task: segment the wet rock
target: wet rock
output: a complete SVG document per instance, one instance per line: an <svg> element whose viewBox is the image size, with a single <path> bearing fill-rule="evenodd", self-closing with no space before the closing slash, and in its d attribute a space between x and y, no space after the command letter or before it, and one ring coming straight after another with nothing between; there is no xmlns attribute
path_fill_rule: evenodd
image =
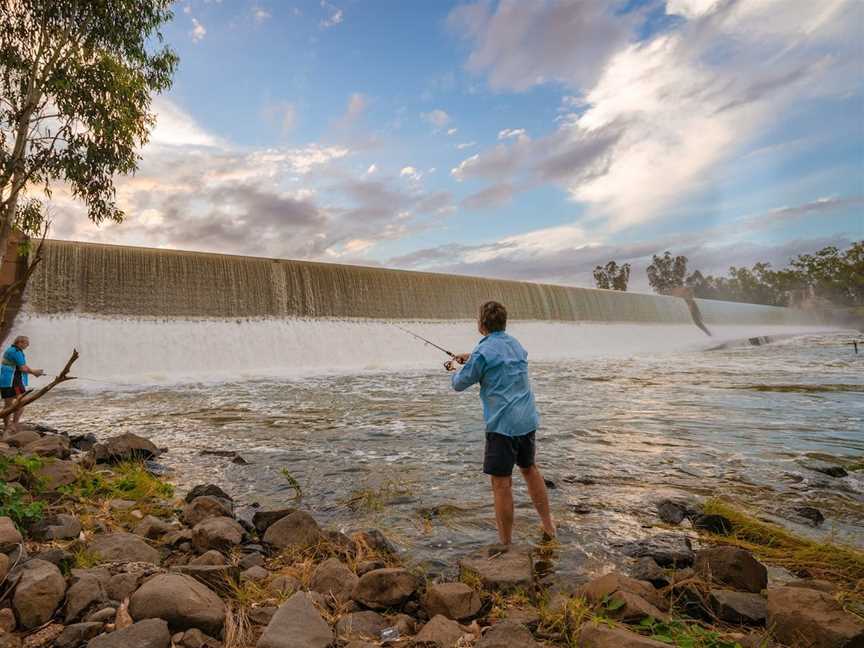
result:
<svg viewBox="0 0 864 648"><path fill-rule="evenodd" d="M90 451L98 441L97 437L92 433L89 433L81 435L75 435L70 438L70 444L71 448L84 452Z"/></svg>
<svg viewBox="0 0 864 648"><path fill-rule="evenodd" d="M214 550L210 550L189 561L190 565L218 566L227 564L225 557L221 552Z"/></svg>
<svg viewBox="0 0 864 648"><path fill-rule="evenodd" d="M311 598L304 593L298 592L282 605L277 611L261 636L257 644L257 648L327 648L333 640L333 634L328 623L324 620L312 602Z"/></svg>
<svg viewBox="0 0 864 648"><path fill-rule="evenodd" d="M814 460L809 460L802 463L802 466L810 470L835 478L847 477L848 473L842 466L824 461Z"/></svg>
<svg viewBox="0 0 864 648"><path fill-rule="evenodd" d="M360 579L353 573L349 567L336 558L330 558L321 563L316 569L312 577L310 590L326 595L331 594L340 603L348 601L351 597L353 591Z"/></svg>
<svg viewBox="0 0 864 648"><path fill-rule="evenodd" d="M21 566L20 577L12 601L12 605L21 626L27 629L38 627L51 619L63 600L66 590L66 582L59 570L55 565L44 561L33 559Z"/></svg>
<svg viewBox="0 0 864 648"><path fill-rule="evenodd" d="M147 515L137 524L133 530L133 534L152 540L156 540L174 529L171 524L161 519L151 515Z"/></svg>
<svg viewBox="0 0 864 648"><path fill-rule="evenodd" d="M162 561L159 551L153 548L138 536L127 533L119 532L96 537L90 544L88 548L91 552L97 554L102 562L144 562L158 564Z"/></svg>
<svg viewBox="0 0 864 648"><path fill-rule="evenodd" d="M733 531L734 527L731 521L727 518L721 515L700 515L696 516L691 520L695 529L706 531L710 533L721 535L728 535Z"/></svg>
<svg viewBox="0 0 864 648"><path fill-rule="evenodd" d="M240 578L239 568L229 565L214 566L200 565L186 565L172 567L173 572L190 576L207 587L217 592L225 594L230 594L230 583L238 583Z"/></svg>
<svg viewBox="0 0 864 648"><path fill-rule="evenodd" d="M263 539L265 543L280 549L284 549L294 547L301 548L316 544L321 536L320 528L312 516L305 512L298 510L280 519L267 528Z"/></svg>
<svg viewBox="0 0 864 648"><path fill-rule="evenodd" d="M393 545L381 531L377 529L366 529L355 534L355 538L357 542L362 544L371 549L374 553L386 555L396 555L398 551L395 545Z"/></svg>
<svg viewBox="0 0 864 648"><path fill-rule="evenodd" d="M479 595L475 590L463 583L441 583L428 586L423 601L423 606L430 618L438 615L442 615L450 619L460 621L474 616L480 611L481 603Z"/></svg>
<svg viewBox="0 0 864 648"><path fill-rule="evenodd" d="M75 516L69 514L62 513L47 516L30 527L29 532L30 537L36 540L42 541L55 540L65 540L77 538L81 532L82 528L80 520Z"/></svg>
<svg viewBox="0 0 864 648"><path fill-rule="evenodd" d="M70 455L70 443L65 437L57 435L47 435L29 443L22 448L24 452L42 457L51 457L59 459L68 459Z"/></svg>
<svg viewBox="0 0 864 648"><path fill-rule="evenodd" d="M0 517L0 552L5 554L10 552L23 542L23 538L20 532L17 528L12 520L8 517Z"/></svg>
<svg viewBox="0 0 864 648"><path fill-rule="evenodd" d="M670 499L664 499L656 504L658 516L664 523L675 525L679 524L688 516L688 508L684 503Z"/></svg>
<svg viewBox="0 0 864 648"><path fill-rule="evenodd" d="M272 524L298 510L294 508L287 508L270 511L257 511L253 514L252 519L253 526L262 536Z"/></svg>
<svg viewBox="0 0 864 648"><path fill-rule="evenodd" d="M200 582L186 575L169 573L158 575L144 583L133 595L130 601L129 611L133 619L137 621L156 618L165 620L172 631L186 630L192 628L198 628L212 635L218 635L221 631L225 615L225 607L218 595Z"/></svg>
<svg viewBox="0 0 864 648"><path fill-rule="evenodd" d="M802 506L794 509L795 513L806 520L808 524L815 527L820 526L825 520L824 516L819 509L809 506Z"/></svg>
<svg viewBox="0 0 864 648"><path fill-rule="evenodd" d="M440 648L452 648L465 633L458 623L446 618L442 614L434 617L424 625L414 639L415 643L422 645L427 642Z"/></svg>
<svg viewBox="0 0 864 648"><path fill-rule="evenodd" d="M379 609L399 606L409 599L415 592L417 585L416 577L406 570L399 568L385 568L366 573L358 581L353 591L352 598L370 608Z"/></svg>
<svg viewBox="0 0 864 648"><path fill-rule="evenodd" d="M768 590L768 612L767 621L768 627L772 628L776 639L791 646L801 646L805 645L809 648L851 648L864 645L864 623L860 619L844 610L832 596L824 592L797 587L781 587Z"/></svg>
<svg viewBox="0 0 864 648"><path fill-rule="evenodd" d="M6 444L13 448L22 448L41 439L41 435L31 430L22 430L22 431L4 438Z"/></svg>
<svg viewBox="0 0 864 648"><path fill-rule="evenodd" d="M475 644L476 648L539 648L539 644L534 639L531 633L525 626L514 623L511 621L503 621L494 625L490 630L485 633L479 641Z"/></svg>
<svg viewBox="0 0 864 648"><path fill-rule="evenodd" d="M619 627L611 627L607 625L589 622L581 627L579 634L579 647L584 648L668 648L668 644L659 642L639 635Z"/></svg>
<svg viewBox="0 0 864 648"><path fill-rule="evenodd" d="M343 640L361 638L378 639L382 630L389 627L389 623L384 617L377 613L372 611L362 611L348 614L340 618L336 626L336 632L337 638Z"/></svg>
<svg viewBox="0 0 864 648"><path fill-rule="evenodd" d="M192 502L195 498L202 496L209 496L214 497L228 501L233 503L233 498L218 486L213 484L205 484L201 485L197 485L190 490L185 497L185 501L188 503Z"/></svg>
<svg viewBox="0 0 864 648"><path fill-rule="evenodd" d="M49 493L56 492L58 488L70 485L76 481L78 477L78 468L75 462L57 459L53 459L45 462L43 466L34 471L34 475L39 482L44 492Z"/></svg>
<svg viewBox="0 0 864 648"><path fill-rule="evenodd" d="M66 593L65 620L67 624L81 617L88 608L105 602L109 597L101 579L91 574L87 574L76 579Z"/></svg>
<svg viewBox="0 0 864 648"><path fill-rule="evenodd" d="M66 626L61 633L55 640L53 644L54 648L77 648L91 639L100 634L103 628L103 624L95 622L84 622Z"/></svg>
<svg viewBox="0 0 864 648"><path fill-rule="evenodd" d="M94 460L98 463L116 463L131 460L147 460L158 456L159 450L152 442L147 439L132 433L125 433L96 444L91 451Z"/></svg>
<svg viewBox="0 0 864 648"><path fill-rule="evenodd" d="M356 542L343 533L335 530L322 530L323 539L329 543L332 547L347 556L356 556L358 550L358 546Z"/></svg>
<svg viewBox="0 0 864 648"><path fill-rule="evenodd" d="M265 559L263 555L259 553L251 553L243 556L243 558L237 563L241 570L245 570L254 567L263 567L265 564Z"/></svg>
<svg viewBox="0 0 864 648"><path fill-rule="evenodd" d="M97 636L89 641L86 648L169 648L171 637L167 623L161 619L148 619L110 633Z"/></svg>
<svg viewBox="0 0 864 648"><path fill-rule="evenodd" d="M241 572L240 577L240 582L252 582L259 583L265 581L270 577L270 573L265 568L258 566L254 566Z"/></svg>
<svg viewBox="0 0 864 648"><path fill-rule="evenodd" d="M187 504L184 508L182 515L182 519L188 526L193 527L202 522L210 518L223 517L233 518L233 504L228 500L207 495L197 497Z"/></svg>
<svg viewBox="0 0 864 648"><path fill-rule="evenodd" d="M644 539L624 544L621 550L627 555L634 558L647 557L653 558L658 565L665 567L680 567L692 565L694 557L690 540L687 536L676 533L661 533Z"/></svg>
<svg viewBox="0 0 864 648"><path fill-rule="evenodd" d="M767 587L767 569L752 556L748 551L733 547L713 547L697 552L694 567L696 573L717 583L726 585L733 589L756 593L760 592Z"/></svg>
<svg viewBox="0 0 864 648"><path fill-rule="evenodd" d="M459 565L463 578L469 574L477 575L485 589L491 590L506 591L520 588L528 590L533 586L533 564L531 548L517 545L504 546L500 545L494 545L480 550L459 561Z"/></svg>
<svg viewBox="0 0 864 648"><path fill-rule="evenodd" d="M215 517L204 520L194 527L192 537L192 543L196 550L203 553L209 550L229 550L242 542L244 532L242 527L231 517Z"/></svg>
<svg viewBox="0 0 864 648"><path fill-rule="evenodd" d="M741 625L764 625L767 615L767 601L759 594L718 589L711 589L709 597L709 603L715 615L722 620L731 623Z"/></svg>
<svg viewBox="0 0 864 648"><path fill-rule="evenodd" d="M277 596L286 596L302 590L302 583L295 577L287 575L277 575L268 585L268 591Z"/></svg>
<svg viewBox="0 0 864 648"><path fill-rule="evenodd" d="M665 571L655 562L653 558L644 557L636 560L636 562L630 567L629 572L631 577L636 580L650 582L654 587L659 588L663 587L669 584L669 579Z"/></svg>

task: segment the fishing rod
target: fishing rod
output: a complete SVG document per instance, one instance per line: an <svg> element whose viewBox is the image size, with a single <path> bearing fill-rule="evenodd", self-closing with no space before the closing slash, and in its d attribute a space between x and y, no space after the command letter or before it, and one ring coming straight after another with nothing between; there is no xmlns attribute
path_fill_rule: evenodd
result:
<svg viewBox="0 0 864 648"><path fill-rule="evenodd" d="M448 350L415 333L397 324L393 324L399 329L417 339L447 354L451 359L451 361L459 362L461 364L465 364L455 354ZM445 366L450 363L449 362L444 364Z"/></svg>

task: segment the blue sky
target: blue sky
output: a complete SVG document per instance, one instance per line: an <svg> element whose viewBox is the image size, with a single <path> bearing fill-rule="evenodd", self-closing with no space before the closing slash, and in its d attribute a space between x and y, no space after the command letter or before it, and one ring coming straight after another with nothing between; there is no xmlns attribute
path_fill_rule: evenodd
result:
<svg viewBox="0 0 864 648"><path fill-rule="evenodd" d="M691 258L691 267L713 272L763 259L782 266L793 254L864 238L864 5L857 0L656 0L613 2L538 0L460 3L356 0L312 1L181 0L163 34L182 60L171 91L153 100L158 122L135 177L118 180L118 199L130 216L123 225L90 226L70 198L57 195L57 236L97 241L318 260L589 285L593 266L611 259L634 264L633 287L645 289L644 268L651 254L668 249Z"/></svg>

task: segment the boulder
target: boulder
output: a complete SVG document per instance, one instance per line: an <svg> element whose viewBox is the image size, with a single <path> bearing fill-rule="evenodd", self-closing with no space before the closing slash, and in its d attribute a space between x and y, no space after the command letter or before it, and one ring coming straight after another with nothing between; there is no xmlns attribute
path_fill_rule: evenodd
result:
<svg viewBox="0 0 864 648"><path fill-rule="evenodd" d="M12 601L12 605L21 626L27 629L35 628L45 623L51 619L63 600L66 590L66 582L57 566L45 561L34 559L22 564L20 576Z"/></svg>
<svg viewBox="0 0 864 648"><path fill-rule="evenodd" d="M468 619L474 616L479 612L481 605L479 594L475 590L463 583L458 582L454 583L443 583L428 585L423 601L423 606L430 618L440 614L450 619L459 621Z"/></svg>
<svg viewBox="0 0 864 648"><path fill-rule="evenodd" d="M384 568L365 573L358 581L352 594L352 598L370 608L377 609L400 606L414 594L417 584L415 576L403 568Z"/></svg>
<svg viewBox="0 0 864 648"><path fill-rule="evenodd" d="M221 631L225 615L225 607L218 595L194 578L181 574L170 573L158 575L144 583L133 595L130 601L129 611L133 619L137 621L145 619L165 619L172 631L177 631L198 628L212 635L218 635Z"/></svg>
<svg viewBox="0 0 864 648"><path fill-rule="evenodd" d="M846 469L839 465L819 460L811 460L801 464L806 468L834 478L840 478L848 476Z"/></svg>
<svg viewBox="0 0 864 648"><path fill-rule="evenodd" d="M84 452L89 452L98 441L98 438L92 433L87 433L70 437L70 444L72 448Z"/></svg>
<svg viewBox="0 0 864 648"><path fill-rule="evenodd" d="M531 633L525 626L514 623L511 621L503 621L494 625L490 630L485 633L479 641L475 644L475 648L539 648L539 644L534 639Z"/></svg>
<svg viewBox="0 0 864 648"><path fill-rule="evenodd" d="M68 459L70 455L70 445L69 441L66 437L59 435L47 435L29 443L22 449L26 453L43 457L51 457L61 459Z"/></svg>
<svg viewBox="0 0 864 648"><path fill-rule="evenodd" d="M152 442L147 439L132 433L125 433L96 444L91 451L94 460L98 463L114 463L131 460L147 460L158 456L159 450Z"/></svg>
<svg viewBox="0 0 864 648"><path fill-rule="evenodd" d="M684 503L670 499L664 499L657 503L656 507L659 518L665 523L673 525L678 525L688 516L688 508Z"/></svg>
<svg viewBox="0 0 864 648"><path fill-rule="evenodd" d="M6 554L14 550L17 546L23 542L23 538L20 532L10 517L0 517L0 553Z"/></svg>
<svg viewBox="0 0 864 648"><path fill-rule="evenodd" d="M232 503L228 500L207 495L197 497L187 504L183 508L182 518L185 524L192 527L207 519L217 517L226 517L233 518L234 514Z"/></svg>
<svg viewBox="0 0 864 648"><path fill-rule="evenodd" d="M138 588L142 581L151 574L147 571L131 571L129 572L123 572L109 576L106 585L106 590L110 599L114 601L122 601L130 597Z"/></svg>
<svg viewBox="0 0 864 648"><path fill-rule="evenodd" d="M196 550L203 553L209 550L229 550L243 541L244 529L231 517L215 517L204 520L193 528L192 543Z"/></svg>
<svg viewBox="0 0 864 648"><path fill-rule="evenodd" d="M110 633L98 636L88 642L87 648L168 648L171 641L171 636L166 622L161 619L148 619Z"/></svg>
<svg viewBox="0 0 864 648"><path fill-rule="evenodd" d="M287 508L270 511L256 511L252 517L252 523L259 535L263 536L269 527L276 522L298 510L294 508Z"/></svg>
<svg viewBox="0 0 864 648"><path fill-rule="evenodd" d="M253 566L240 572L240 582L252 582L259 583L267 580L270 576L270 572L265 568L258 566Z"/></svg>
<svg viewBox="0 0 864 648"><path fill-rule="evenodd" d="M189 503L199 496L211 496L233 502L233 498L217 485L211 484L201 484L195 486L189 491L184 499L188 503Z"/></svg>
<svg viewBox="0 0 864 648"><path fill-rule="evenodd" d="M702 550L697 553L693 569L702 576L720 584L726 585L730 588L754 593L758 593L767 587L768 578L766 567L760 563L746 550L734 547L720 546Z"/></svg>
<svg viewBox="0 0 864 648"><path fill-rule="evenodd" d="M8 573L9 569L9 559L7 555L3 553L0 553L0 582L4 581Z"/></svg>
<svg viewBox="0 0 864 648"><path fill-rule="evenodd" d="M484 588L489 590L506 591L517 589L530 590L534 582L532 551L530 547L515 545L506 546L494 545L480 550L459 561L459 565L463 580L469 573L479 578Z"/></svg>
<svg viewBox="0 0 864 648"><path fill-rule="evenodd" d="M77 648L96 636L100 634L103 628L103 624L96 622L84 622L66 626L60 634L54 641L53 648Z"/></svg>
<svg viewBox="0 0 864 648"><path fill-rule="evenodd" d="M426 642L439 648L453 648L462 636L466 634L458 623L452 620L448 619L442 615L434 616L429 622L428 621L414 638L415 643L422 645Z"/></svg>
<svg viewBox="0 0 864 648"><path fill-rule="evenodd" d="M225 565L226 561L225 557L221 552L214 550L209 550L201 555L189 561L189 565L216 566Z"/></svg>
<svg viewBox="0 0 864 648"><path fill-rule="evenodd" d="M243 556L238 563L238 567L243 571L252 567L264 567L266 563L264 556L260 553L254 552L255 553L250 553Z"/></svg>
<svg viewBox="0 0 864 648"><path fill-rule="evenodd" d="M663 567L685 567L693 564L694 556L690 539L685 535L678 533L660 533L643 539L624 544L622 549L625 554L633 558L650 557L654 559L657 564Z"/></svg>
<svg viewBox="0 0 864 648"><path fill-rule="evenodd" d="M669 584L670 580L665 571L655 562L653 558L643 557L636 560L634 564L629 569L630 576L636 580L649 582L656 588L660 588Z"/></svg>
<svg viewBox="0 0 864 648"><path fill-rule="evenodd" d="M269 624L278 609L276 606L265 606L263 607L257 607L249 609L247 613L251 622L257 625L265 626Z"/></svg>
<svg viewBox="0 0 864 648"><path fill-rule="evenodd" d="M4 633L10 633L14 631L17 624L14 613L11 608L2 608L0 611L0 636Z"/></svg>
<svg viewBox="0 0 864 648"><path fill-rule="evenodd" d="M583 587L581 592L590 603L597 605L610 598L618 592L627 592L642 598L651 605L662 610L668 609L668 605L654 588L646 583L629 578L617 572L611 572L592 580Z"/></svg>
<svg viewBox="0 0 864 648"><path fill-rule="evenodd" d="M105 607L90 614L85 618L85 622L92 622L109 623L114 621L117 611L115 607Z"/></svg>
<svg viewBox="0 0 864 648"><path fill-rule="evenodd" d="M30 430L23 430L15 434L5 437L4 442L13 448L23 448L43 438L37 432Z"/></svg>
<svg viewBox="0 0 864 648"><path fill-rule="evenodd" d="M776 639L789 646L807 646L807 648L856 648L864 645L864 623L857 617L845 611L832 596L824 592L797 587L782 587L768 589L767 614L767 626L772 628Z"/></svg>
<svg viewBox="0 0 864 648"><path fill-rule="evenodd" d="M587 622L581 629L579 633L579 647L584 648L668 648L668 644L659 642L636 634L625 629L592 622Z"/></svg>
<svg viewBox="0 0 864 648"><path fill-rule="evenodd" d="M65 620L67 624L81 617L90 607L107 601L108 597L106 589L101 579L91 574L85 574L75 580L66 593Z"/></svg>
<svg viewBox="0 0 864 648"><path fill-rule="evenodd" d="M50 493L56 492L61 487L73 484L78 479L78 465L71 461L58 459L45 460L47 461L42 466L34 471L34 475L38 481L43 491Z"/></svg>
<svg viewBox="0 0 864 648"><path fill-rule="evenodd" d="M87 549L98 556L102 562L144 562L158 564L162 561L159 551L152 547L137 535L121 532L96 536Z"/></svg>
<svg viewBox="0 0 864 648"><path fill-rule="evenodd" d="M810 526L817 527L821 525L825 521L825 517L819 509L811 506L801 506L794 509L795 513L806 521Z"/></svg>
<svg viewBox="0 0 864 648"><path fill-rule="evenodd" d="M174 642L183 648L221 648L221 643L196 628L193 628L183 633L179 640Z"/></svg>
<svg viewBox="0 0 864 648"><path fill-rule="evenodd" d="M302 583L295 577L288 575L277 575L268 585L268 591L277 596L286 596L302 590Z"/></svg>
<svg viewBox="0 0 864 648"><path fill-rule="evenodd" d="M323 619L310 598L306 593L298 592L281 605L264 631L257 643L257 648L327 648L333 640L333 633L328 623Z"/></svg>
<svg viewBox="0 0 864 648"><path fill-rule="evenodd" d="M312 516L305 512L298 510L278 520L269 527L263 537L264 542L279 549L295 548L304 548L317 543L321 536L321 531L319 526Z"/></svg>
<svg viewBox="0 0 864 648"><path fill-rule="evenodd" d="M711 589L709 597L709 602L712 610L717 617L724 621L734 624L756 626L764 625L767 615L767 601L759 594L719 589Z"/></svg>
<svg viewBox="0 0 864 648"><path fill-rule="evenodd" d="M359 580L349 567L336 558L329 558L320 564L313 573L310 589L325 595L332 594L338 602L343 603L351 599L351 595Z"/></svg>
<svg viewBox="0 0 864 648"><path fill-rule="evenodd" d="M156 540L174 529L173 525L161 519L151 515L147 515L137 524L133 530L133 534L152 540Z"/></svg>
<svg viewBox="0 0 864 648"><path fill-rule="evenodd" d="M82 528L81 522L76 516L64 513L60 513L55 515L50 515L43 518L29 528L29 534L31 538L41 541L56 540L66 540L78 538Z"/></svg>
<svg viewBox="0 0 864 648"><path fill-rule="evenodd" d="M354 534L355 541L363 545L369 549L374 553L381 555L397 555L397 548L387 538L384 533L377 529L367 529Z"/></svg>
<svg viewBox="0 0 864 648"><path fill-rule="evenodd" d="M343 640L358 638L379 639L382 630L389 627L389 622L384 617L377 613L372 611L361 611L348 614L341 617L336 626L336 634L338 639Z"/></svg>

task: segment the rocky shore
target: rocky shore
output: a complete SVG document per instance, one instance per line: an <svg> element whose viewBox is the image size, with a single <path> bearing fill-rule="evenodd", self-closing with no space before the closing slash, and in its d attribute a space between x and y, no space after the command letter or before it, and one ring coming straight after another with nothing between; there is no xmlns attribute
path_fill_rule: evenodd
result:
<svg viewBox="0 0 864 648"><path fill-rule="evenodd" d="M692 503L667 500L657 503L658 524L665 530L620 549L629 558L627 573L592 574L582 579L555 577L555 546L487 546L470 555L453 557L453 577L425 572L411 563L380 529L358 529L348 534L323 527L303 508L239 511L230 494L213 484L198 485L178 500L170 484L153 474L146 463L160 454L149 440L128 433L100 441L92 437L74 438L37 426L0 441L0 644L0 648L169 648L308 648L385 646L507 648L550 646L597 648L647 648L673 645L697 648L852 648L864 646L864 556L852 549L786 541L789 557L767 538L763 556L755 536L771 535L764 525L747 531L746 520ZM785 578L777 578L762 561L779 553ZM685 519L699 535L696 539L675 529Z"/></svg>

